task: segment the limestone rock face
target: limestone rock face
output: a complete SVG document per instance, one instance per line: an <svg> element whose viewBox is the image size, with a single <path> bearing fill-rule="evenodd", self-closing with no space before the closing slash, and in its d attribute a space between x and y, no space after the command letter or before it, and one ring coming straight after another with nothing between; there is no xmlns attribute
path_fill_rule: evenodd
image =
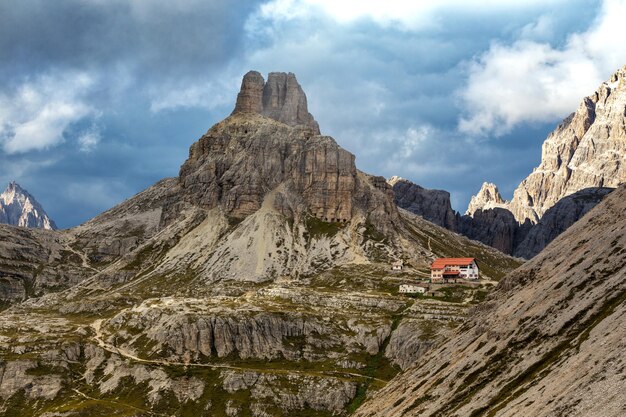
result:
<svg viewBox="0 0 626 417"><path fill-rule="evenodd" d="M619 70L592 95L583 100L576 112L567 117L548 137L542 147L542 163L518 186L510 203L503 200L494 184L484 183L479 193L472 198L465 216L459 222L459 232L511 254L524 257L532 257L552 240L588 211L606 195L606 191L586 191L572 199L564 198L584 189L614 188L626 180L626 67ZM530 226L526 222L540 225L529 232ZM550 217L542 222L543 216L550 211ZM507 212L511 213L515 221L513 222ZM558 203L560 208L552 210ZM488 209L500 209L495 212Z"/></svg>
<svg viewBox="0 0 626 417"><path fill-rule="evenodd" d="M487 210L495 208L507 208L507 202L502 198L496 185L492 183L484 182L481 188L477 195L472 196L467 210L465 214L471 216L478 210Z"/></svg>
<svg viewBox="0 0 626 417"><path fill-rule="evenodd" d="M614 189L610 188L587 188L563 198L552 207L546 211L538 223L531 228L523 240L516 245L512 253L516 256L528 259L532 258L544 249L549 243L566 230L602 201Z"/></svg>
<svg viewBox="0 0 626 417"><path fill-rule="evenodd" d="M602 84L595 93L584 99L576 112L567 117L547 139L542 146L542 162L518 187L510 204L510 209L519 222L529 219L535 224L546 211L564 197L582 189L590 187L616 187L626 180L626 164L624 160L626 153L626 67L623 67Z"/></svg>
<svg viewBox="0 0 626 417"><path fill-rule="evenodd" d="M263 95L263 90L265 83L263 76L258 71L250 71L244 75L239 93L238 94L234 111L233 109L233 114L240 113L261 113L263 109L263 105L262 101Z"/></svg>
<svg viewBox="0 0 626 417"><path fill-rule="evenodd" d="M320 135L319 125L308 111L307 97L293 73L271 72L266 83L261 74L255 71L250 71L244 76L233 114L244 113L254 113L262 115L291 126L305 126L313 130L316 134Z"/></svg>
<svg viewBox="0 0 626 417"><path fill-rule="evenodd" d="M395 196L395 203L402 208L420 216L433 223L453 231L457 230L456 219L456 215L451 206L450 195L447 191L427 189L420 186L400 177L394 176L387 181L393 187L393 191Z"/></svg>
<svg viewBox="0 0 626 417"><path fill-rule="evenodd" d="M38 228L50 230L56 230L56 225L49 217L43 208L32 195L22 188L15 182L11 182L2 194L0 194L0 223L23 227L34 228Z"/></svg>
<svg viewBox="0 0 626 417"><path fill-rule="evenodd" d="M501 251L508 254L512 254L518 242L521 241L527 230L530 225L522 227L518 223L510 211L504 208L493 208L489 209L477 209L472 216L466 215L459 218L458 232L472 239L480 241Z"/></svg>
<svg viewBox="0 0 626 417"><path fill-rule="evenodd" d="M180 182L184 193L191 202L208 208L219 207L232 217L243 218L259 210L267 194L271 191L280 189L274 204L282 214L292 215L306 211L325 222L347 222L358 212L369 214L381 211L392 216L397 216L390 187L382 180L380 184L359 174L356 168L354 155L343 149L330 137L315 135L309 128L293 127L262 117L250 114L237 114L215 125L190 149L190 156L180 170Z"/></svg>

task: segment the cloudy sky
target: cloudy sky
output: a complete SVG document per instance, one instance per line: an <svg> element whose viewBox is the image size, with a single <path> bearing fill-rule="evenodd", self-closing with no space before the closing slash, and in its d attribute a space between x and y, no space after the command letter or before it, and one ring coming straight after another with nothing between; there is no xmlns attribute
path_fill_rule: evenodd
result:
<svg viewBox="0 0 626 417"><path fill-rule="evenodd" d="M626 0L441 0L437 1L367 0L290 0L248 1L180 0L169 2L154 0L24 0L0 3L0 184L14 179L33 193L62 228L76 225L144 189L161 178L175 176L188 153L188 146L232 110L242 75L249 70L295 72L308 97L310 109L323 131L357 156L357 166L366 172L386 176L400 175L426 187L450 190L455 209L463 211L484 180L498 183L505 199L540 160L541 145L547 134L608 76L626 63Z"/></svg>

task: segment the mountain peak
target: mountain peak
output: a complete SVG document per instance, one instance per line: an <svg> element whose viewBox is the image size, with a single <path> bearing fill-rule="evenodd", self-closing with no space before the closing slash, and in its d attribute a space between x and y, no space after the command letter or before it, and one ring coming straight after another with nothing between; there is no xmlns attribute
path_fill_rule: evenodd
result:
<svg viewBox="0 0 626 417"><path fill-rule="evenodd" d="M259 114L292 126L306 126L313 130L316 134L320 134L319 125L308 111L308 107L306 95L297 80L295 74L282 72L269 72L267 82L258 71L250 71L244 75L235 107L232 114L251 113Z"/></svg>
<svg viewBox="0 0 626 417"><path fill-rule="evenodd" d="M519 223L529 219L535 224L544 213L564 197L586 188L610 187L614 188L626 181L626 164L623 159L626 154L626 129L624 122L626 103L626 65L611 75L593 94L583 99L577 111L568 116L548 137L543 144L541 164L527 177L523 180L515 191L510 207Z"/></svg>
<svg viewBox="0 0 626 417"><path fill-rule="evenodd" d="M507 208L508 203L503 199L496 185L488 182L484 182L479 192L471 198L466 214L472 217L477 210L484 210L496 208Z"/></svg>
<svg viewBox="0 0 626 417"><path fill-rule="evenodd" d="M57 228L54 222L48 216L43 208L31 194L20 186L17 182L11 181L0 196L0 224L7 224L15 226L53 230Z"/></svg>

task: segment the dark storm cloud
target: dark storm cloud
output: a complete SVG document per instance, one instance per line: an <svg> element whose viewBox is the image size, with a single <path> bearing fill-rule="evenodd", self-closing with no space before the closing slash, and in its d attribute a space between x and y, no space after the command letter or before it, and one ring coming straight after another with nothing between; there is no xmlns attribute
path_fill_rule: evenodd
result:
<svg viewBox="0 0 626 417"><path fill-rule="evenodd" d="M0 56L4 76L10 78L25 74L14 70L23 70L26 74L41 71L48 71L50 67L63 67L101 70L124 66L141 72L144 77L188 76L201 73L214 66L220 66L234 57L241 46L241 27L246 15L254 8L254 2L244 1L213 1L183 0L174 2L113 0L109 1L65 0L51 2L44 0L24 0L19 2L1 2L0 7Z"/></svg>

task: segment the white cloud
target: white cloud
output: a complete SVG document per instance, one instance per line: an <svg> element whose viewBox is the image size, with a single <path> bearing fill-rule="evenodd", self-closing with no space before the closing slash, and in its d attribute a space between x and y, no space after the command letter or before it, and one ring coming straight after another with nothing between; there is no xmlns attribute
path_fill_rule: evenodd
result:
<svg viewBox="0 0 626 417"><path fill-rule="evenodd" d="M348 23L361 18L368 18L381 25L385 26L401 24L405 29L412 29L428 27L438 24L432 18L434 12L439 10L450 9L458 11L471 10L490 10L531 7L539 5L544 6L550 3L561 3L565 0L441 0L435 1L417 0L413 1L401 0L289 0L272 0L260 6L260 13L262 17L280 21L306 17L320 12L324 13L340 23Z"/></svg>
<svg viewBox="0 0 626 417"><path fill-rule="evenodd" d="M468 83L459 93L465 112L458 125L461 132L477 135L493 134L498 135L505 134L518 124L525 122L547 122L562 118L575 109L583 97L592 93L612 73L626 63L626 44L623 40L625 33L623 21L626 16L626 0L605 0L599 14L586 32L571 34L562 48L554 47L549 44L526 39L519 40L510 45L493 43L489 50L467 65ZM530 27L521 35L528 37L529 33L540 31L545 24L540 21L534 27Z"/></svg>
<svg viewBox="0 0 626 417"><path fill-rule="evenodd" d="M74 73L54 76L46 75L24 83L13 92L0 93L0 142L5 152L9 154L23 153L28 151L45 149L63 142L63 134L69 125L91 115L95 115L96 111L85 102L84 97L93 84L93 79L85 73Z"/></svg>
<svg viewBox="0 0 626 417"><path fill-rule="evenodd" d="M424 125L417 127L411 127L407 129L401 140L401 146L394 155L394 159L411 159L416 153L420 151L422 146L432 137L434 129L430 126Z"/></svg>
<svg viewBox="0 0 626 417"><path fill-rule="evenodd" d="M78 138L79 150L82 152L87 153L92 152L96 148L99 143L101 139L101 134L95 127L89 130L82 133Z"/></svg>

